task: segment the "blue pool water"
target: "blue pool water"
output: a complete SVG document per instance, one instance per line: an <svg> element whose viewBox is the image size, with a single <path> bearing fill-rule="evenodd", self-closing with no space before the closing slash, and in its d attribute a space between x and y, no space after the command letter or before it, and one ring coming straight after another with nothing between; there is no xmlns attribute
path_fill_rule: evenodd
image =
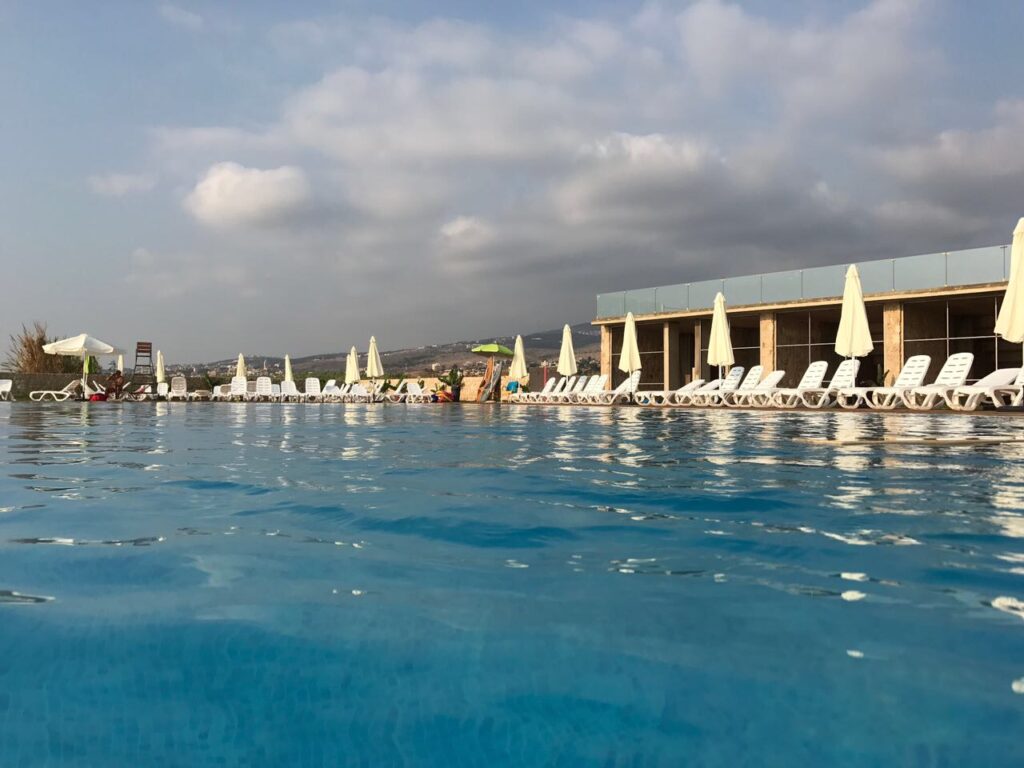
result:
<svg viewBox="0 0 1024 768"><path fill-rule="evenodd" d="M969 448L808 444L801 438L1024 434L1024 420L995 417L455 407L157 404L0 406L0 766L682 766L1007 766L1024 764L1024 558L1024 446L1002 444Z"/></svg>

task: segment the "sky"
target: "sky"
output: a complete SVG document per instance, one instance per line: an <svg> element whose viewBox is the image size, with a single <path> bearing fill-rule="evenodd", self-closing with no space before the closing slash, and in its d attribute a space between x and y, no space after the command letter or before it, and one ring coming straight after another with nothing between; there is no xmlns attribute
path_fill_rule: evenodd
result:
<svg viewBox="0 0 1024 768"><path fill-rule="evenodd" d="M645 2L304 2L0 1L0 337L38 319L60 336L85 332L130 349L138 339L152 340L172 362L203 361L245 353L302 355L364 347L372 333L385 349L546 329L593 318L595 293L757 272L1007 243L1024 206L1024 4L1016 0L840 0Z"/></svg>

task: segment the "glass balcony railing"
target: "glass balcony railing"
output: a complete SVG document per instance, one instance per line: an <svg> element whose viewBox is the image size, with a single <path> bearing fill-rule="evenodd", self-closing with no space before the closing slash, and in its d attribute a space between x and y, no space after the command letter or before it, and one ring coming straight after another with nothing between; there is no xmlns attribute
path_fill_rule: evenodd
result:
<svg viewBox="0 0 1024 768"><path fill-rule="evenodd" d="M620 317L631 311L636 315L711 309L716 293L722 292L730 307L838 297L842 294L847 264L751 275L600 294L597 295L597 319ZM966 250L862 262L857 262L864 294L933 289L954 286L976 285L999 282L1009 278L1010 246L993 246Z"/></svg>

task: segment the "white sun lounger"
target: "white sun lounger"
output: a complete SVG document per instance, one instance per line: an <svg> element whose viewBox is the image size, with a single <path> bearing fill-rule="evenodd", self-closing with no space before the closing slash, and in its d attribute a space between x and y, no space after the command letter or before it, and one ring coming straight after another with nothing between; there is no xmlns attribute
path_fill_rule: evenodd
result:
<svg viewBox="0 0 1024 768"><path fill-rule="evenodd" d="M996 405L997 401L1002 405L1008 404L1003 400L1012 401L1014 395L1024 391L1024 368L1007 368L994 371L971 385L964 385L945 392L943 396L946 404L951 410L972 411L988 403Z"/></svg>
<svg viewBox="0 0 1024 768"><path fill-rule="evenodd" d="M706 399L715 393L720 391L724 388L728 391L735 390L742 382L746 369L742 366L733 366L724 377L712 380L703 386L685 395L675 398L675 404L687 406L701 406L706 405Z"/></svg>
<svg viewBox="0 0 1024 768"><path fill-rule="evenodd" d="M414 403L427 403L431 402L431 393L427 391L417 382L407 382L404 402L409 404Z"/></svg>
<svg viewBox="0 0 1024 768"><path fill-rule="evenodd" d="M695 388L689 389L678 390L667 399L667 404L681 406L691 406L695 404L695 398L716 390L720 388L725 379L721 378L717 378L706 382ZM741 367L736 367L740 375L736 378L741 378L743 371Z"/></svg>
<svg viewBox="0 0 1024 768"><path fill-rule="evenodd" d="M719 388L699 397L694 399L694 404L705 407L715 407L723 405L727 397L731 397L734 392L745 390L752 390L760 381L764 369L760 364L751 367L739 383L733 385L734 380L727 376Z"/></svg>
<svg viewBox="0 0 1024 768"><path fill-rule="evenodd" d="M75 395L82 380L76 378L70 382L61 390L39 390L30 392L30 400L37 402L51 400L60 402L65 401Z"/></svg>
<svg viewBox="0 0 1024 768"><path fill-rule="evenodd" d="M799 404L802 393L811 390L821 390L828 367L828 361L815 361L808 366L796 387L776 389L773 393L769 404L774 407L783 408L792 408Z"/></svg>
<svg viewBox="0 0 1024 768"><path fill-rule="evenodd" d="M687 393L695 390L704 384L704 379L694 379L694 380L674 390L651 390L639 391L634 394L634 403L640 406L664 406L669 404L673 397Z"/></svg>
<svg viewBox="0 0 1024 768"><path fill-rule="evenodd" d="M641 373L639 370L634 372L614 389L588 394L584 396L579 396L578 404L597 405L612 405L624 402L630 402L639 384Z"/></svg>
<svg viewBox="0 0 1024 768"><path fill-rule="evenodd" d="M769 404L781 381L785 375L785 370L773 370L754 387L750 389L741 388L731 393L727 393L723 398L722 403L728 407L764 407Z"/></svg>
<svg viewBox="0 0 1024 768"><path fill-rule="evenodd" d="M863 404L873 409L891 410L899 404L902 392L922 385L931 361L929 355L915 355L907 360L892 386L884 387L849 387L840 389L837 396L837 401L840 406L847 409L854 409Z"/></svg>
<svg viewBox="0 0 1024 768"><path fill-rule="evenodd" d="M552 395L548 397L547 402L552 403L565 404L573 402L573 398L580 396L586 391L591 378L596 378L598 377L579 376L571 388L567 388L557 395ZM602 390L590 390L590 392L596 392Z"/></svg>
<svg viewBox="0 0 1024 768"><path fill-rule="evenodd" d="M302 396L305 401L315 401L320 398L321 392L320 382L318 378L314 377L307 377L304 382L304 390Z"/></svg>
<svg viewBox="0 0 1024 768"><path fill-rule="evenodd" d="M940 404L944 404L944 394L964 385L972 365L974 357L972 353L956 353L948 358L932 385L926 385L903 391L900 396L904 405L913 410L930 410Z"/></svg>
<svg viewBox="0 0 1024 768"><path fill-rule="evenodd" d="M523 403L531 402L531 396L541 394L541 395L550 393L559 380L557 377L550 377L545 383L542 389L537 392L525 392L521 390L511 394L509 398L509 402Z"/></svg>
<svg viewBox="0 0 1024 768"><path fill-rule="evenodd" d="M606 375L593 375L582 389L576 392L563 396L562 402L573 404L582 404L585 398L599 393L606 390L608 378Z"/></svg>
<svg viewBox="0 0 1024 768"><path fill-rule="evenodd" d="M535 397L528 402L543 404L555 401L558 396L572 388L576 384L577 377L575 375L567 377L563 377L551 391L544 393L536 393Z"/></svg>
<svg viewBox="0 0 1024 768"><path fill-rule="evenodd" d="M813 409L823 409L835 405L839 391L855 387L861 360L854 358L843 360L837 368L828 386L816 388L804 388L799 395L799 405Z"/></svg>
<svg viewBox="0 0 1024 768"><path fill-rule="evenodd" d="M298 390L294 381L282 381L280 387L280 397L282 401L291 401L301 399L302 395Z"/></svg>
<svg viewBox="0 0 1024 768"><path fill-rule="evenodd" d="M273 394L273 389L270 377L265 376L261 376L251 383L251 391L246 398L251 401L271 401Z"/></svg>
<svg viewBox="0 0 1024 768"><path fill-rule="evenodd" d="M187 401L189 397L187 389L187 382L184 376L175 376L171 378L169 390L167 396L168 401L180 400Z"/></svg>
<svg viewBox="0 0 1024 768"><path fill-rule="evenodd" d="M406 401L407 395L407 381L403 379L393 390L384 395L384 401L392 403L402 403Z"/></svg>
<svg viewBox="0 0 1024 768"><path fill-rule="evenodd" d="M13 381L9 379L0 379L0 401L8 401L13 400L11 393L13 385Z"/></svg>

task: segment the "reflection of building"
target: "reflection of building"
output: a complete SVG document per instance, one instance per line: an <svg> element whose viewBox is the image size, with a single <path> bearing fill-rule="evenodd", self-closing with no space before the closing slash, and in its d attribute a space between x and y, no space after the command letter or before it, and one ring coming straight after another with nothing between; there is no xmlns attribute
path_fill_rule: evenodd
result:
<svg viewBox="0 0 1024 768"><path fill-rule="evenodd" d="M832 348L838 325L846 265L840 265L722 279L597 295L597 324L601 329L601 370L616 384L625 377L613 362L621 343L625 313L634 312L643 367L641 387L674 388L696 377L711 378L707 360L707 346L714 295L720 290L727 300L736 364L749 367L760 362L767 370L779 368L787 370L786 385L794 385L810 361L826 358L834 367L839 361ZM1009 247L999 246L969 250L858 263L875 350L861 362L861 381L891 382L907 356L927 353L932 359L929 381L950 353L969 351L976 356L971 376L974 380L999 367L1014 367L1022 365L1021 345L995 338L993 327L1009 270Z"/></svg>

